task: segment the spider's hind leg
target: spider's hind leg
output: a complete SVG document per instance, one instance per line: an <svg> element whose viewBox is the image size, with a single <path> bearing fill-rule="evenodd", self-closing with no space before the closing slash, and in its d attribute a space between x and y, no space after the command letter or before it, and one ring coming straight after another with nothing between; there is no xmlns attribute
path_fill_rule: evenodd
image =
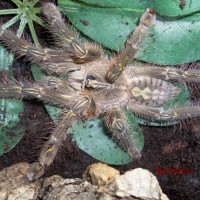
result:
<svg viewBox="0 0 200 200"><path fill-rule="evenodd" d="M89 94L80 94L75 101L71 106L70 109L64 110L64 111L58 124L53 131L49 139L46 143L40 154L38 161L32 164L27 175L28 179L32 181L33 180L38 178L44 174L46 167L48 167L53 161L58 152L61 145L64 141L66 137L67 131L67 129L71 126L74 121L74 120L79 119L83 116L88 118L92 116L94 116L96 107L94 102L92 98Z"/></svg>
<svg viewBox="0 0 200 200"><path fill-rule="evenodd" d="M133 138L133 134L137 134L134 129L132 129L123 110L119 109L111 109L110 111L109 109L105 115L104 119L108 128L109 128L112 137L115 141L123 150L129 154L129 156L133 158L133 159L141 157L141 155L140 151L138 147L135 143Z"/></svg>
<svg viewBox="0 0 200 200"><path fill-rule="evenodd" d="M187 106L179 108L173 108L166 110L162 108L152 107L141 105L134 103L131 102L128 106L127 104L127 109L131 110L134 114L149 121L153 121L166 122L179 122L182 120L188 119L200 116L200 107L199 105L195 105Z"/></svg>
<svg viewBox="0 0 200 200"><path fill-rule="evenodd" d="M128 74L130 78L133 78L137 76L146 76L159 79L166 80L184 81L191 82L200 82L200 70L198 69L191 69L185 70L173 67L165 67L153 66L149 64L149 66L146 66L146 64L141 64L143 63L136 64L135 62L135 65L127 69L126 74Z"/></svg>
<svg viewBox="0 0 200 200"><path fill-rule="evenodd" d="M64 113L61 120L54 130L53 131L49 139L43 148L43 149L39 157L39 162L36 162L32 164L28 172L27 177L30 181L34 180L40 177L44 174L45 170L45 168L49 166L53 161L59 150L61 145L65 139L67 130L71 125L76 116L74 112L73 111L69 111L65 113Z"/></svg>

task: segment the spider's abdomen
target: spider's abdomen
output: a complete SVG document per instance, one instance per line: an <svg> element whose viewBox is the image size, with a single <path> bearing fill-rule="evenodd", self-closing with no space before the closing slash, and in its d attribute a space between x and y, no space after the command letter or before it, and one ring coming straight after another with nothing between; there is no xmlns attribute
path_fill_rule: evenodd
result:
<svg viewBox="0 0 200 200"><path fill-rule="evenodd" d="M141 77L136 77L131 79L128 86L129 89L132 97L135 102L141 104L154 107L162 105L162 104L171 99L178 94L179 94L180 90L180 89L174 86L173 84L166 81L154 78L152 78L144 76L139 76Z"/></svg>

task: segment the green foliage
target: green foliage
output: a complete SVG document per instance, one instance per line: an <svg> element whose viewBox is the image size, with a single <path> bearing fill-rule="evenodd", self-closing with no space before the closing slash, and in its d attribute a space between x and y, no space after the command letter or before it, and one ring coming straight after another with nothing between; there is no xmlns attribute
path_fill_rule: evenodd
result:
<svg viewBox="0 0 200 200"><path fill-rule="evenodd" d="M157 13L162 16L164 16L175 17L173 16L179 17L197 12L199 12L200 10L200 4L199 0L161 0L148 0L148 6L152 8Z"/></svg>
<svg viewBox="0 0 200 200"><path fill-rule="evenodd" d="M0 15L11 15L15 14L16 16L11 19L3 25L2 26L1 28L6 29L8 28L18 21L20 21L19 29L18 30L16 34L19 37L21 37L25 28L26 24L28 24L31 34L33 40L35 45L38 46L39 46L39 44L38 40L34 27L33 22L35 22L43 26L43 21L36 15L41 13L41 8L36 8L35 6L39 0L29 0L31 1L25 0L10 0L18 7L15 9L8 9L0 10Z"/></svg>
<svg viewBox="0 0 200 200"><path fill-rule="evenodd" d="M187 0L185 7L181 10L179 0L159 1L155 0L143 1L138 0L130 1L126 0L124 1L120 0L116 1L102 0L104 1L90 0L75 1L69 0L59 0L58 3L61 9L76 27L82 32L94 40L111 49L117 51L122 48L128 36L135 28L141 15L146 9L148 7L154 9L158 15L156 23L151 32L145 40L139 52L135 57L139 59L150 63L167 65L170 64L177 64L186 63L199 60L200 56L200 36L199 32L200 22L200 1L196 0L191 1Z"/></svg>
<svg viewBox="0 0 200 200"><path fill-rule="evenodd" d="M23 105L22 101L13 99L0 99L0 156L6 152L7 152L13 148L19 141L23 136L25 131L23 126L21 123L21 118L23 111ZM11 65L13 60L13 56L12 55L7 53L5 49L1 46L0 47L0 73L4 75L5 82L6 81L7 81L5 77L9 78L13 77L12 74L12 70Z"/></svg>
<svg viewBox="0 0 200 200"><path fill-rule="evenodd" d="M98 119L96 120L90 120L83 123L77 122L73 123L73 125L68 131L69 134L70 132L73 136L74 141L75 140L79 147L79 148L96 159L109 164L118 165L126 164L130 162L131 158L114 143L109 134L102 121L102 120ZM133 139L138 145L140 149L142 149L144 144L144 138L142 133L135 118L129 114L129 121L132 126L134 126L134 131L137 134L133 134Z"/></svg>

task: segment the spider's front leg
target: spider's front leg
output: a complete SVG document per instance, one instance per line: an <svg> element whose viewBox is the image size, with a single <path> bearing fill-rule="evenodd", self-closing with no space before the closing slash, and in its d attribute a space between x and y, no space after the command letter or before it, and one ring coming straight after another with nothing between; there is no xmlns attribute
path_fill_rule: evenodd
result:
<svg viewBox="0 0 200 200"><path fill-rule="evenodd" d="M107 111L104 118L106 124L109 129L112 136L112 137L115 141L124 151L128 153L130 157L134 159L137 158L141 157L141 154L139 149L135 143L133 138L133 134L137 134L134 129L132 129L130 124L129 124L126 116L123 110L114 108Z"/></svg>
<svg viewBox="0 0 200 200"><path fill-rule="evenodd" d="M66 74L70 71L76 70L81 69L79 68L81 67L74 63L72 57L68 54L70 53L63 51L65 50L51 49L32 46L28 41L21 39L17 37L11 32L7 30L2 30L0 26L0 41L13 52L18 56L21 57L21 56L25 56L27 60L29 60L34 63L39 65L40 68L50 74L55 74L59 75L62 74Z"/></svg>
<svg viewBox="0 0 200 200"><path fill-rule="evenodd" d="M63 20L59 11L55 5L51 3L45 3L43 7L43 14L45 15L47 23L47 27L49 30L53 35L55 39L56 44L60 47L65 51L69 53L74 60L76 62L85 63L83 62L91 61L95 60L101 57L102 53L101 47L96 44L82 43L78 38L78 34L73 30L66 26L66 25Z"/></svg>
<svg viewBox="0 0 200 200"><path fill-rule="evenodd" d="M72 60L68 53L67 53L62 50L53 50L53 49L34 47L36 46L31 45L25 40L19 38L9 31L7 30L5 30L0 27L0 39L5 46L6 46L13 51L16 55L21 56L26 56L26 58L30 60L34 63L39 64L46 61L51 62L71 62Z"/></svg>
<svg viewBox="0 0 200 200"><path fill-rule="evenodd" d="M155 14L152 10L148 9L147 9L143 15L141 16L139 25L136 27L135 31L131 34L126 43L124 49L122 49L116 59L116 63L113 64L107 74L106 78L108 81L109 82L114 82L120 75L126 66L132 62L134 58L134 56L140 47L142 42L148 33L149 29L151 28L154 23L156 18Z"/></svg>

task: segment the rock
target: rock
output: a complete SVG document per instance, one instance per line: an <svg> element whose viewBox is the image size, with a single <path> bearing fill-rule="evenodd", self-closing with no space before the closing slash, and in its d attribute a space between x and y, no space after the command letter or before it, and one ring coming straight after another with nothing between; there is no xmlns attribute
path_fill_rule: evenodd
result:
<svg viewBox="0 0 200 200"><path fill-rule="evenodd" d="M55 175L49 178L46 178L43 184L43 190L41 194L40 193L40 197L41 195L43 200L64 200L68 199L73 200L71 199L80 200L78 199L83 200L81 199L88 200L93 200L97 199L98 194L95 194L98 188L97 186L94 186L90 184L90 183L86 181L82 181L82 180L78 178L72 179L63 179L62 177Z"/></svg>
<svg viewBox="0 0 200 200"><path fill-rule="evenodd" d="M27 178L26 177L27 170L29 169L29 164L25 163L19 163L0 171L0 199L3 200L31 200L36 199L40 186L41 185L37 182L33 183L28 182Z"/></svg>
<svg viewBox="0 0 200 200"><path fill-rule="evenodd" d="M114 196L115 197L126 199L138 199L159 200L168 200L167 196L163 193L160 187L159 183L154 175L147 170L140 168L138 168L127 172L123 175L119 176L116 176L112 182L104 187L104 193L101 197L100 200L112 200Z"/></svg>
<svg viewBox="0 0 200 200"><path fill-rule="evenodd" d="M115 176L120 174L121 173L117 170L111 167L106 164L102 163L96 163L89 166L88 173L89 177L90 175L90 179L92 183L92 184L96 185L100 187L103 186L112 181Z"/></svg>
<svg viewBox="0 0 200 200"><path fill-rule="evenodd" d="M19 163L0 171L0 200L36 200L40 199L47 200L67 200L65 199L74 200L72 199L79 200L96 200L98 195L97 196L97 191L98 187L93 185L86 181L77 178L73 179L65 179L59 176L53 176L49 178L41 179L36 180L38 181L32 182L28 181L26 175L29 168L29 164L25 163Z"/></svg>
<svg viewBox="0 0 200 200"><path fill-rule="evenodd" d="M36 200L40 199L47 200L92 200L118 200L116 199L131 200L145 199L152 200L168 200L167 196L163 194L158 182L156 178L148 171L140 168L132 170L127 172L123 175L117 175L113 180L113 181L105 185L104 188L103 193L98 193L99 189L97 186L93 185L86 181L78 178L72 179L65 179L59 176L55 175L51 177L43 179L43 178L36 180L38 181L32 182L28 181L26 174L29 168L29 164L25 163L19 163L0 171L0 200ZM107 172L107 168L103 168L107 165L102 164L98 164L96 169L93 174L101 174L100 171ZM104 180L106 181L110 181L113 174L112 169L108 176L103 176L98 183L104 184Z"/></svg>

